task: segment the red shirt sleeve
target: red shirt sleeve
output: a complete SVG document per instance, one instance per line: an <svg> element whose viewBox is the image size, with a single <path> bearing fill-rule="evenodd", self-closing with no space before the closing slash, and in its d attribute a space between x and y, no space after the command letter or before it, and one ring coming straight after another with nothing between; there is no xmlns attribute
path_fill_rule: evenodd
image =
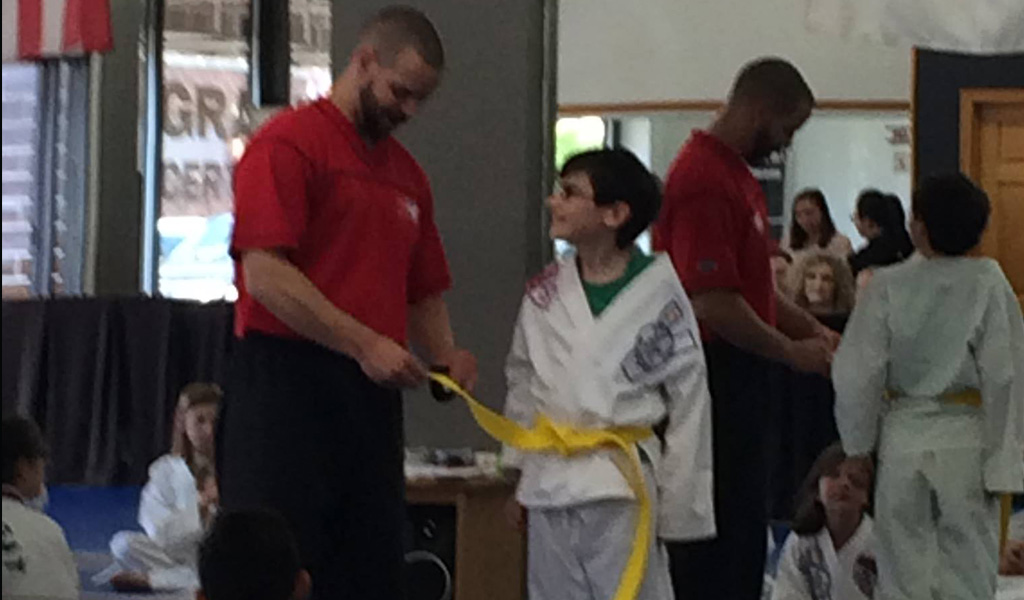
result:
<svg viewBox="0 0 1024 600"><path fill-rule="evenodd" d="M311 176L312 166L299 150L286 142L275 140L256 141L248 150L234 172L235 220L231 251L234 256L246 249L296 249L305 230L308 211L308 186Z"/></svg>
<svg viewBox="0 0 1024 600"><path fill-rule="evenodd" d="M666 226L669 230L667 249L685 288L690 294L717 289L740 289L741 281L738 267L736 245L739 239L731 200L725 192L705 185L691 186L670 181L666 191L666 197L674 208L668 216Z"/></svg>
<svg viewBox="0 0 1024 600"><path fill-rule="evenodd" d="M427 185L426 201L421 202L420 235L415 247L409 271L407 299L409 304L415 304L430 297L438 295L448 290L452 284L452 279L439 232L434 219L433 200Z"/></svg>

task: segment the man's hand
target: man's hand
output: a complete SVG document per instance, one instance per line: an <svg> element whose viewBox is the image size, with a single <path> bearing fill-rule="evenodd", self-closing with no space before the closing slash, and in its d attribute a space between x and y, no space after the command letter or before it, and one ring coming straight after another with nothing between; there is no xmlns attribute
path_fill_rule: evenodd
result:
<svg viewBox="0 0 1024 600"><path fill-rule="evenodd" d="M825 376L829 376L832 351L827 342L821 336L802 340L793 340L788 343L785 354L786 362L792 367L800 371L819 374Z"/></svg>
<svg viewBox="0 0 1024 600"><path fill-rule="evenodd" d="M824 325L820 325L816 333L816 336L823 340L826 344L830 351L834 353L838 348L841 341L841 335Z"/></svg>
<svg viewBox="0 0 1024 600"><path fill-rule="evenodd" d="M404 347L383 335L377 335L362 352L358 354L357 360L365 374L373 381L381 385L399 388L412 388L423 384L427 377L427 371L423 364Z"/></svg>
<svg viewBox="0 0 1024 600"><path fill-rule="evenodd" d="M1009 576L1024 576L1024 541L1011 540L1007 540L1000 562L1000 575Z"/></svg>
<svg viewBox="0 0 1024 600"><path fill-rule="evenodd" d="M476 358L468 351L460 348L456 348L446 357L440 361L440 364L449 368L448 375L464 389L468 392L472 392L477 382L478 376L478 367Z"/></svg>

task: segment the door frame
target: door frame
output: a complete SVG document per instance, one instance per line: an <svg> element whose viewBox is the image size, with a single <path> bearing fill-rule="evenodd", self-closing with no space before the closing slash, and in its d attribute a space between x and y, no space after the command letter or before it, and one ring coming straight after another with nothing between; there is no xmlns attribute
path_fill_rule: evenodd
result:
<svg viewBox="0 0 1024 600"><path fill-rule="evenodd" d="M978 152L980 125L980 109L981 105L1004 104L1020 102L1022 88L962 88L960 92L960 161L961 172L976 181L980 175L979 156Z"/></svg>

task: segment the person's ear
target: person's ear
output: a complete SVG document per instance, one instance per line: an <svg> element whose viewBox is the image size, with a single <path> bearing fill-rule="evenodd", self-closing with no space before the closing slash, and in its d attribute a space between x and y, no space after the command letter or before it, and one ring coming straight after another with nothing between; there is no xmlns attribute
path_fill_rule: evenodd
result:
<svg viewBox="0 0 1024 600"><path fill-rule="evenodd" d="M367 78L373 67L377 62L377 54L375 49L370 43L362 43L353 52L353 62L357 67L357 72L361 79Z"/></svg>
<svg viewBox="0 0 1024 600"><path fill-rule="evenodd" d="M605 212L605 217L604 222L607 227L614 229L619 229L628 222L631 216L631 209L628 203L622 201L618 201L608 206L609 210Z"/></svg>
<svg viewBox="0 0 1024 600"><path fill-rule="evenodd" d="M312 591L312 580L309 572L302 568L296 576L295 585L292 596L292 600L306 600L310 595Z"/></svg>

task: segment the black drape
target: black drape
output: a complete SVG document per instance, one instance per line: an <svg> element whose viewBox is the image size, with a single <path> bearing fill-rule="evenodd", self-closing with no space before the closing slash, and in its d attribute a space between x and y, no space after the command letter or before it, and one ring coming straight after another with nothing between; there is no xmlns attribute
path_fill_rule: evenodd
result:
<svg viewBox="0 0 1024 600"><path fill-rule="evenodd" d="M149 462L169 450L174 407L179 389L191 381L223 382L232 338L232 306L225 303L203 304L141 297L133 298L62 299L3 302L2 317L3 352L2 367L3 414L15 412L34 418L42 427L51 451L48 479L51 483L98 485L144 483Z"/></svg>

